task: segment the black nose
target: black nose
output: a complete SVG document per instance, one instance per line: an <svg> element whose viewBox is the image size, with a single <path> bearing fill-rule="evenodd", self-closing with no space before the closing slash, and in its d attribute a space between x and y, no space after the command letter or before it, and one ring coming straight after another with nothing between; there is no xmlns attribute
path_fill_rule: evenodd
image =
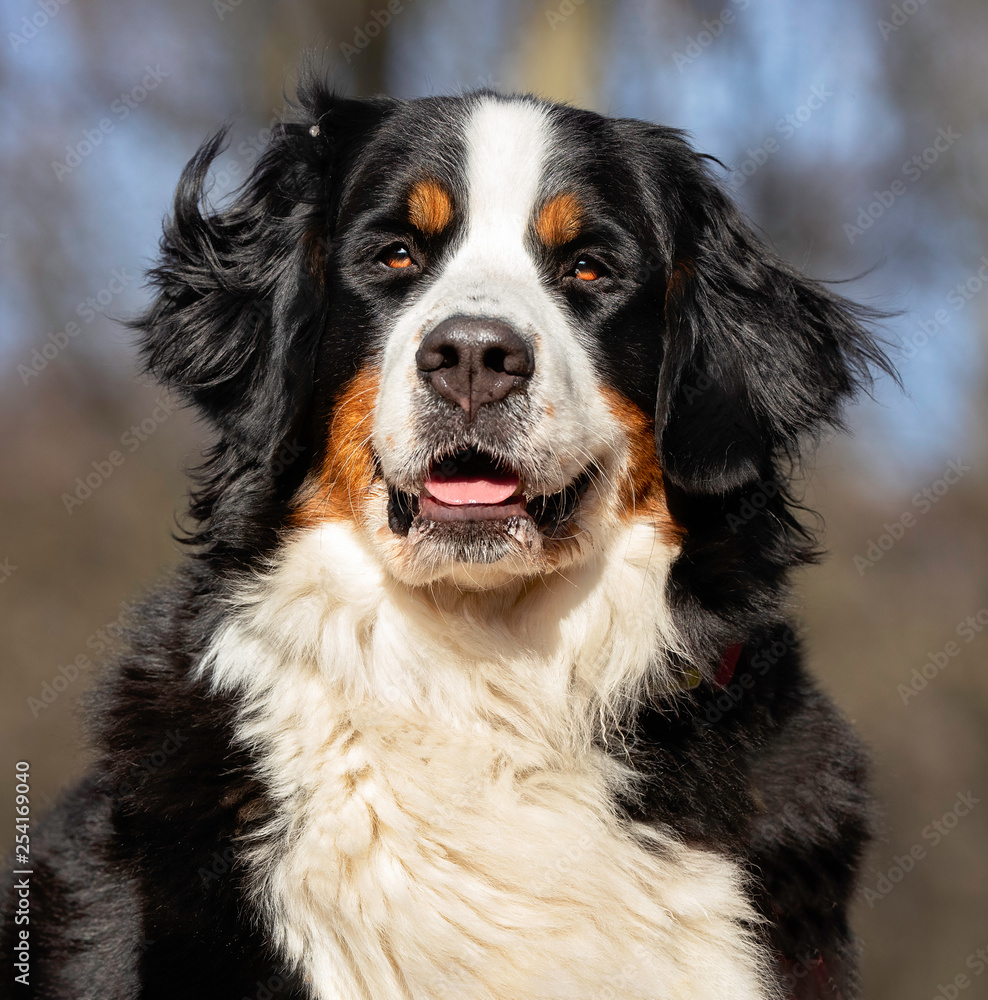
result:
<svg viewBox="0 0 988 1000"><path fill-rule="evenodd" d="M531 346L515 331L502 321L477 317L455 316L441 322L423 340L416 354L417 367L442 397L462 407L466 412L468 420L472 420L481 406L500 401L524 384L534 373L534 356Z"/></svg>

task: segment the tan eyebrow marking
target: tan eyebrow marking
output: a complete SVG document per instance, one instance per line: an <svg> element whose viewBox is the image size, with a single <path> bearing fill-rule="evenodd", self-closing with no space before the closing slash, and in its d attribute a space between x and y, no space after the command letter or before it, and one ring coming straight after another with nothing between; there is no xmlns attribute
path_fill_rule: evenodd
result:
<svg viewBox="0 0 988 1000"><path fill-rule="evenodd" d="M543 206L535 222L535 232L543 243L550 246L561 246L575 239L579 232L583 217L583 209L576 197L572 193L564 192L554 197Z"/></svg>
<svg viewBox="0 0 988 1000"><path fill-rule="evenodd" d="M425 235L434 235L441 232L453 220L453 210L452 199L444 187L436 179L427 178L417 181L413 186L408 197L409 222Z"/></svg>

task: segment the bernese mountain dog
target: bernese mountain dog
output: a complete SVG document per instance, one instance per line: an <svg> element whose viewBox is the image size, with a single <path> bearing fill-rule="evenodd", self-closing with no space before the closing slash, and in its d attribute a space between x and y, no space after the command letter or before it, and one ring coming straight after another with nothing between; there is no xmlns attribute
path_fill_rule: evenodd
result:
<svg viewBox="0 0 988 1000"><path fill-rule="evenodd" d="M243 187L223 204L207 203L211 165L224 147L223 132L206 142L185 169L151 278L156 298L136 322L147 370L208 420L217 433L191 492L190 558L135 615L127 647L94 692L90 712L97 757L89 778L66 795L35 837L29 926L5 923L5 993L46 998L265 1000L763 1000L856 997L859 988L848 908L871 823L863 752L839 713L803 670L790 593L791 573L817 554L792 485L802 449L840 421L842 406L889 362L872 332L874 315L800 273L758 238L680 130L495 92L411 100L343 98L311 75ZM11 973L14 944L30 968L24 994Z"/></svg>

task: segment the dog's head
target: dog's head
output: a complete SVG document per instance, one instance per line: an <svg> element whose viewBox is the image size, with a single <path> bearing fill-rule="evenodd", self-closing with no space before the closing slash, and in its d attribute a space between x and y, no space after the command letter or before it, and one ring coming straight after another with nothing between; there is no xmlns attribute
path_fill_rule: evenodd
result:
<svg viewBox="0 0 988 1000"><path fill-rule="evenodd" d="M561 570L608 545L624 525L646 521L662 543L680 545L687 520L670 514L777 481L779 456L794 454L801 437L832 421L880 356L849 303L795 271L756 237L678 130L611 118L529 98L486 94L408 101L343 99L309 83L302 88L297 120L282 124L236 199L225 208L206 210L203 190L223 137L204 145L185 173L154 278L161 294L142 321L150 370L201 408L221 432L192 511L203 525L197 540L238 557L267 547L285 531L326 520L351 521L396 578L411 585L445 579L479 587Z"/></svg>

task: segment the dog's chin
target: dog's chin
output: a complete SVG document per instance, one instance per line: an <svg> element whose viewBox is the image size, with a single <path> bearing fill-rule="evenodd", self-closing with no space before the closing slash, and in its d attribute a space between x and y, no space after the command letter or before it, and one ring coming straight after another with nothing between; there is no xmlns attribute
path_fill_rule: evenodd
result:
<svg viewBox="0 0 988 1000"><path fill-rule="evenodd" d="M418 574L427 574L430 582L446 577L462 586L490 586L555 568L579 529L577 523L583 500L593 476L593 470L584 470L561 489L549 494L528 494L522 475L488 457L475 452L456 454L441 464L434 463L419 485L406 489L389 486L388 523L395 540L402 539L403 562Z"/></svg>

